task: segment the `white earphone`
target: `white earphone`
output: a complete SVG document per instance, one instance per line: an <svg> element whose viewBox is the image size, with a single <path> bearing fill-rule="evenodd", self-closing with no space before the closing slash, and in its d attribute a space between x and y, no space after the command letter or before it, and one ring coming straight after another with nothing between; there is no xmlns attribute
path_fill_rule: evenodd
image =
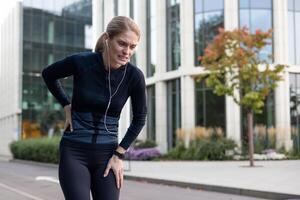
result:
<svg viewBox="0 0 300 200"><path fill-rule="evenodd" d="M123 76L117 87L115 92L112 94L111 88L110 67L111 69L110 62L110 57L109 50L108 39L105 40L107 50L108 60L108 69L109 73L108 78L109 85L108 83L109 89L109 99L105 113L104 118L104 123L106 131L112 134L115 134L111 132L110 132L107 127L106 122L107 113L111 103L112 98L117 92L124 79L126 74L127 68L128 63L126 63L126 64Z"/></svg>

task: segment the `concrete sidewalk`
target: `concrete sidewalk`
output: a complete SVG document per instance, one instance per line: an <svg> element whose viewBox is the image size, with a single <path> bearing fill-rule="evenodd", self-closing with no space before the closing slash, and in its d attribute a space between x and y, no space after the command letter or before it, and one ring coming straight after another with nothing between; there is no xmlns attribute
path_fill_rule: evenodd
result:
<svg viewBox="0 0 300 200"><path fill-rule="evenodd" d="M249 161L131 161L130 166L130 171L126 171L129 167L129 162L125 160L125 179L145 180L151 182L168 184L205 190L244 195L272 199L300 199L300 160L291 160L287 161L256 161L255 163L256 167L250 168L249 165Z"/></svg>
<svg viewBox="0 0 300 200"><path fill-rule="evenodd" d="M130 161L132 162L124 161L124 173L125 179L138 180L161 184L165 184L196 189L241 195L250 196L267 199L283 199L287 200L296 199L300 200L300 160L286 160L284 161L255 161L256 167L250 168L249 161ZM13 162L18 162L36 165L42 165L50 167L58 167L54 164L49 164L30 161L14 160L10 160Z"/></svg>

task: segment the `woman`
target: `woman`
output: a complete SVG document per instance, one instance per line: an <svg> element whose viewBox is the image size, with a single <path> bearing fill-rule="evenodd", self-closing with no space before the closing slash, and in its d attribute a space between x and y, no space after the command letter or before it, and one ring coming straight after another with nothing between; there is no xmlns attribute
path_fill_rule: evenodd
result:
<svg viewBox="0 0 300 200"><path fill-rule="evenodd" d="M146 105L145 82L143 73L128 61L133 54L140 38L140 32L139 28L134 21L127 17L118 16L113 18L108 25L105 33L102 34L98 40L95 48L95 52L87 52L75 54L57 62L49 66L42 71L42 75L47 86L50 91L64 108L66 118L64 132L60 144L59 181L66 200L85 200L90 199L90 190L94 200L115 200L119 199L119 192L123 182L123 166L122 159L127 149L137 136L141 130L145 123L146 115ZM122 141L118 145L118 122L121 111L129 96L131 97L133 117L132 121ZM73 90L72 101L70 102L58 79L66 77L73 75Z"/></svg>

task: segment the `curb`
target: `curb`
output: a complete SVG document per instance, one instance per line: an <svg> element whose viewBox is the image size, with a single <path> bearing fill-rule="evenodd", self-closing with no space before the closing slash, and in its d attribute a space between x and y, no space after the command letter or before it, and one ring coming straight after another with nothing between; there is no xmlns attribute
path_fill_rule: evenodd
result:
<svg viewBox="0 0 300 200"><path fill-rule="evenodd" d="M219 192L229 194L247 196L259 198L271 199L278 200L300 200L300 195L292 194L280 193L264 191L246 189L231 187L213 185L205 184L193 183L177 181L154 178L151 178L139 176L129 175L124 174L124 179L128 180L139 181L145 181L149 183L168 185L171 186L175 186L183 188L189 188L199 190L215 192ZM10 159L9 162L12 162L24 164L29 164L34 165L54 168L58 168L58 164L45 163L33 161L24 160L16 159Z"/></svg>
<svg viewBox="0 0 300 200"><path fill-rule="evenodd" d="M54 168L58 168L58 164L46 163L34 161L27 160L15 159L11 159L7 162L10 162L24 164L28 164L38 166L49 167Z"/></svg>
<svg viewBox="0 0 300 200"><path fill-rule="evenodd" d="M248 196L252 197L269 199L280 200L300 200L300 195L297 195L281 193L262 191L246 189L230 187L213 185L194 183L185 182L168 180L151 178L138 176L128 175L124 175L125 180L145 181L151 183L160 184L185 188L189 188L199 190L207 191L218 192L236 195Z"/></svg>

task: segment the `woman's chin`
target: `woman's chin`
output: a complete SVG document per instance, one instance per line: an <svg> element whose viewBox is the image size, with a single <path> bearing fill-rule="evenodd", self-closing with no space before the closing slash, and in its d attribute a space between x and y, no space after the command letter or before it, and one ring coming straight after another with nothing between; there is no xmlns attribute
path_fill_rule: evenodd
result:
<svg viewBox="0 0 300 200"><path fill-rule="evenodd" d="M124 65L129 61L125 60L127 61L123 60L121 60L117 63L122 66L123 65Z"/></svg>

